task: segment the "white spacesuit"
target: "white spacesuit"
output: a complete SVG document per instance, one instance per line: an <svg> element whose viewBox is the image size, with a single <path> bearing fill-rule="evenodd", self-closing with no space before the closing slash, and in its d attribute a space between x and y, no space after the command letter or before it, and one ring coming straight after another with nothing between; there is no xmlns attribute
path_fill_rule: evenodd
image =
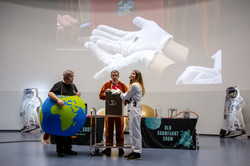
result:
<svg viewBox="0 0 250 166"><path fill-rule="evenodd" d="M130 88L128 92L124 93L121 93L120 97L124 100L130 100L130 102L128 106L129 122L129 133L130 141L132 145L132 149L131 147L132 152L138 153L142 153L142 140L140 124L141 122L141 107L140 103L142 95L142 88L140 84L138 83L133 83L131 88Z"/></svg>
<svg viewBox="0 0 250 166"><path fill-rule="evenodd" d="M231 87L227 88L226 93L226 97L224 111L224 119L227 119L228 121L228 134L227 132L228 137L234 137L239 135L246 134L244 121L242 113L242 108L245 107L245 103L243 99L240 95L240 92L238 87L236 85L235 87Z"/></svg>
<svg viewBox="0 0 250 166"><path fill-rule="evenodd" d="M20 114L20 116L24 116L24 126L21 130L22 132L26 132L40 128L38 116L37 107L39 107L41 106L41 102L40 101L36 95L36 90L32 88L28 88L24 90L23 98L22 102L22 106Z"/></svg>

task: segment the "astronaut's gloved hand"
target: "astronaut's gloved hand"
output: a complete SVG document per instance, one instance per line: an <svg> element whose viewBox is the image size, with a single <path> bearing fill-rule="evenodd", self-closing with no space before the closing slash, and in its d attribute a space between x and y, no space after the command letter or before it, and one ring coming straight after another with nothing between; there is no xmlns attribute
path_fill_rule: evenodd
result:
<svg viewBox="0 0 250 166"><path fill-rule="evenodd" d="M87 48L90 53L93 54L100 63L105 66L108 65L115 60L122 58L122 56L123 55L119 54L114 55L100 48L96 45L96 43L91 42L87 42L84 44L85 48Z"/></svg>
<svg viewBox="0 0 250 166"><path fill-rule="evenodd" d="M135 17L133 21L134 25L141 29L140 30L135 32L125 31L113 28L105 25L101 25L96 28L98 29L93 30L92 35L89 39L97 44L97 46L105 50L115 54L116 53L126 56L130 55L139 51L147 50L160 51L163 49L168 40L173 38L173 36L169 34L160 27L156 22L142 18L143 17Z"/></svg>
<svg viewBox="0 0 250 166"><path fill-rule="evenodd" d="M146 50L135 52L129 56L125 57L118 53L113 55L98 47L95 43L91 42L89 42L84 45L89 49L89 50L97 59L99 62L105 66L104 68L94 75L94 79L98 79L109 75L111 71L115 70L119 70L121 72L126 73L130 73L131 71L132 70L136 68L137 69L142 71L140 72L147 72L150 64L152 61L154 57L156 52L151 50Z"/></svg>
<svg viewBox="0 0 250 166"><path fill-rule="evenodd" d="M198 66L190 66L185 69L185 71L180 75L181 76L177 79L176 84L221 84L222 82L222 75L220 70L211 68L204 67Z"/></svg>

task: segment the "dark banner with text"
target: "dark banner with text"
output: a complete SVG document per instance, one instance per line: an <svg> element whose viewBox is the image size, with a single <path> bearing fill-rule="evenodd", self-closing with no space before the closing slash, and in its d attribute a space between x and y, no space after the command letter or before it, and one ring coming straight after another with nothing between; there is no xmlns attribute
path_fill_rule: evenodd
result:
<svg viewBox="0 0 250 166"><path fill-rule="evenodd" d="M144 148L161 148L182 149L199 149L197 148L197 144L196 129L197 119L175 119L153 118L142 118L141 122L142 140L142 144Z"/></svg>

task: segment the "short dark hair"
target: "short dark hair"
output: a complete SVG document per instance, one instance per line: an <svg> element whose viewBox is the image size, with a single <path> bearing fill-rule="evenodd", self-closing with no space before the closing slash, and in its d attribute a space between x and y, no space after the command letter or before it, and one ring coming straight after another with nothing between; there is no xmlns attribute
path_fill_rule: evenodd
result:
<svg viewBox="0 0 250 166"><path fill-rule="evenodd" d="M117 70L112 70L111 73L112 76L112 73L118 73L119 76L119 71Z"/></svg>

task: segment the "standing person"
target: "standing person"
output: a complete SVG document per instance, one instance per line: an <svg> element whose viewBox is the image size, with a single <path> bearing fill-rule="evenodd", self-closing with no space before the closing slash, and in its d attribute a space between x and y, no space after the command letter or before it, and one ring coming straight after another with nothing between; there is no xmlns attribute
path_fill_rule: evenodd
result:
<svg viewBox="0 0 250 166"><path fill-rule="evenodd" d="M116 142L118 146L120 145L124 145L124 135L123 131L124 127L124 118L122 117L106 117L105 122L105 132L106 144L112 144L113 142L114 123L115 123L116 131ZM111 79L110 81L105 83L101 89L100 94L99 92L99 97L101 100L105 100L106 99L105 92L109 92L113 89L118 89L122 91L122 92L126 92L128 89L126 85L117 79L119 79L119 73L117 70L113 70L112 72L111 70ZM102 153L107 155L110 156L111 154L111 148L107 148L103 150ZM119 148L119 156L121 156L125 153L124 152L123 148Z"/></svg>
<svg viewBox="0 0 250 166"><path fill-rule="evenodd" d="M80 97L81 93L78 91L76 87L73 83L74 76L74 72L70 70L66 70L63 74L63 81L60 81L55 84L54 85L51 89L48 95L51 99L57 102L60 107L63 107L64 105L64 101L60 99L55 95L59 95L72 96L76 95ZM66 155L77 155L77 152L73 151L72 148L72 141L71 136L56 136L56 147L57 155L60 157L64 157L66 153Z"/></svg>
<svg viewBox="0 0 250 166"><path fill-rule="evenodd" d="M226 91L226 96L224 112L224 117L225 121L227 118L228 122L228 133L225 135L228 137L236 137L240 135L246 134L244 121L242 113L242 107L243 109L245 107L245 103L244 99L240 96L240 92L238 87L236 86L232 87L228 87ZM240 131L240 133L238 132L236 131Z"/></svg>
<svg viewBox="0 0 250 166"><path fill-rule="evenodd" d="M133 70L130 75L129 90L125 93L121 93L120 96L123 100L128 100L130 101L128 106L129 120L129 134L131 145L132 143L132 149L131 147L132 152L126 156L128 160L136 160L141 159L142 147L142 140L140 124L141 124L141 111L142 113L140 101L142 97L145 93L145 89L144 87L143 80L141 72L137 70Z"/></svg>

